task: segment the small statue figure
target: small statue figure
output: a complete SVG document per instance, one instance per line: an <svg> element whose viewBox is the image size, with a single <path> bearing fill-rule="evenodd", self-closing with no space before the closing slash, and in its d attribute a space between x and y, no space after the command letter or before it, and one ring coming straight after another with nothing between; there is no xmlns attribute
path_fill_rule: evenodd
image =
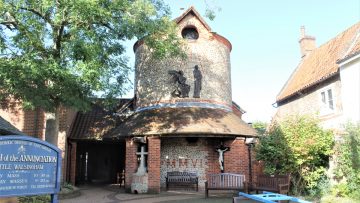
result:
<svg viewBox="0 0 360 203"><path fill-rule="evenodd" d="M172 75L172 79L174 82L175 83L177 82L178 85L176 89L172 92L172 96L177 97L186 98L184 97L189 97L190 85L186 84L186 77L184 77L183 71L180 70L180 71L171 70L167 72L171 75Z"/></svg>
<svg viewBox="0 0 360 203"><path fill-rule="evenodd" d="M200 92L202 88L202 76L201 71L200 71L198 66L196 64L193 71L194 79L194 92L193 97L196 98L200 98Z"/></svg>
<svg viewBox="0 0 360 203"><path fill-rule="evenodd" d="M216 148L216 150L219 154L219 158L218 159L220 167L222 174L224 171L224 152L228 151L231 148L223 146L222 142L220 146L221 147Z"/></svg>

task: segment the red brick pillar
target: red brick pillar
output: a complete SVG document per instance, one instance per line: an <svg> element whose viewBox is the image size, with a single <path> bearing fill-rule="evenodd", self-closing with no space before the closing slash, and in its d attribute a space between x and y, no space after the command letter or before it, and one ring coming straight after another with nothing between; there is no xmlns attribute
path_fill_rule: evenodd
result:
<svg viewBox="0 0 360 203"><path fill-rule="evenodd" d="M131 138L127 138L126 140L126 144L125 163L125 191L130 193L131 191L131 187L132 177L133 173L135 173L137 169L137 154L136 156L137 148L137 144L133 142Z"/></svg>
<svg viewBox="0 0 360 203"><path fill-rule="evenodd" d="M76 179L76 166L77 150L77 144L78 143L74 142L69 143L71 144L71 151L69 156L71 156L70 159L70 183L73 185L75 185Z"/></svg>
<svg viewBox="0 0 360 203"><path fill-rule="evenodd" d="M160 167L161 145L161 141L159 137L149 137L148 140L148 178L149 176L148 183L148 192L151 193L160 193Z"/></svg>

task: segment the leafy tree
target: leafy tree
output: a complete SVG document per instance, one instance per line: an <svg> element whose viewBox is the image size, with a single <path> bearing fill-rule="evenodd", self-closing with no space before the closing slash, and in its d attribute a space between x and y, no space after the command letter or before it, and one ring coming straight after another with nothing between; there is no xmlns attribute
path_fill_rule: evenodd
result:
<svg viewBox="0 0 360 203"><path fill-rule="evenodd" d="M130 70L127 63L127 59L124 55L124 41L135 38L139 39L144 38L145 43L152 50L153 56L159 59L170 56L177 56L181 54L181 42L177 37L174 24L169 18L169 8L160 0L121 0L117 1L105 0L2 0L0 6L0 99L11 98L21 100L24 106L30 108L39 107L47 111L46 140L57 145L59 108L62 106L85 110L89 107L90 99L95 92L102 93L101 97L110 98L117 97L124 93L128 81L127 76Z"/></svg>
<svg viewBox="0 0 360 203"><path fill-rule="evenodd" d="M281 123L276 125L270 130L269 135L260 138L260 142L256 149L256 158L264 162L265 172L270 173L291 174L295 192L313 194L321 191L319 189L320 185L324 182L326 169L329 162L329 157L332 153L333 140L333 136L330 131L326 131L319 127L318 122L316 119L306 116L298 116L294 117L290 117Z"/></svg>
<svg viewBox="0 0 360 203"><path fill-rule="evenodd" d="M221 11L221 7L217 6L217 3L214 1L204 0L205 6L205 17L206 17L211 20L214 20L216 17L216 12L220 12Z"/></svg>
<svg viewBox="0 0 360 203"><path fill-rule="evenodd" d="M256 121L252 123L252 127L258 131L256 132L260 135L264 135L266 132L266 131L268 124L265 122L260 121Z"/></svg>

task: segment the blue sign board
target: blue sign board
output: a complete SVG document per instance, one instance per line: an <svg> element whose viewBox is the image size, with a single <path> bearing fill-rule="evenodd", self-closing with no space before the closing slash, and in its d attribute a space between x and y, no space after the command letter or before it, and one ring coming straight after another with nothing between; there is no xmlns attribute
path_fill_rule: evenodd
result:
<svg viewBox="0 0 360 203"><path fill-rule="evenodd" d="M60 190L61 162L61 150L49 143L38 139L27 136L0 136L0 197L21 196L47 194L51 194L52 198L52 202L57 202L57 194Z"/></svg>

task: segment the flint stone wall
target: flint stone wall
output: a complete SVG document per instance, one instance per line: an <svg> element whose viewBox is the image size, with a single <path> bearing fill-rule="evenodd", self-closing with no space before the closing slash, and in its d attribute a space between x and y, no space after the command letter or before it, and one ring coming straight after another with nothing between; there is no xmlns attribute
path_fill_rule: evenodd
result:
<svg viewBox="0 0 360 203"><path fill-rule="evenodd" d="M208 158L207 143L205 139L199 138L196 143L190 143L184 138L163 138L161 142L161 164L160 173L161 187L166 187L166 178L167 172L175 171L179 171L194 172L198 174L199 180L199 187L204 187L204 183L206 180L206 171L208 167Z"/></svg>
<svg viewBox="0 0 360 203"><path fill-rule="evenodd" d="M171 92L176 89L176 85L171 80L171 75L167 72L170 70L183 71L186 78L186 84L191 86L188 98L192 98L191 102L204 102L225 105L231 108L232 97L231 94L231 81L230 48L222 42L215 38L214 34L208 31L198 18L192 15L188 15L178 24L179 28L178 34L181 38L181 30L185 27L191 26L196 28L199 34L198 40L184 39L187 55L187 59L166 59L162 61L150 59L148 50L143 43L137 47L135 53L136 57L135 68L135 92L137 96L137 108L155 105L161 103L174 103L188 100L177 97L172 97ZM198 65L202 75L202 89L200 93L200 98L193 98L194 88L194 80L193 71L195 65Z"/></svg>

